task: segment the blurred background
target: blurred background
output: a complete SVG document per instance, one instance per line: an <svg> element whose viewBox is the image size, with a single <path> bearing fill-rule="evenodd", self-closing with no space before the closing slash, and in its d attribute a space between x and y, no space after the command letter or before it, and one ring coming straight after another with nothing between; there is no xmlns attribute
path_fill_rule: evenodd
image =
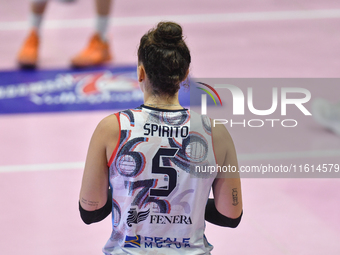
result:
<svg viewBox="0 0 340 255"><path fill-rule="evenodd" d="M30 29L30 2L22 0L0 1L0 195L0 254L99 254L111 232L111 217L102 222L88 226L81 221L78 210L78 198L84 162L90 138L97 124L102 118L119 110L140 105L142 100L136 81L137 49L141 36L161 20L174 21L181 24L192 56L191 77L200 78L338 78L340 69L340 2L333 0L307 0L285 1L281 0L229 1L215 0L129 1L115 0L112 4L107 39L110 43L113 60L105 65L73 70L70 64L72 57L86 46L88 38L93 34L96 20L94 1L86 0L65 3L58 1L50 1L46 9L40 32L39 58L36 69L20 69L17 60L17 55ZM242 182L244 205L244 216L237 229L221 228L207 223L206 237L216 247L211 254L218 255L231 254L312 254L340 254L340 179L333 178L243 178ZM293 159L295 164L340 163L340 137L326 129L310 117L302 119L294 135L275 129L264 129L251 133L234 128L230 129L238 154L240 165L281 164ZM321 97L334 103L340 100L340 88L336 86L322 86L322 79L320 85L311 87L312 100ZM183 98L183 104L188 106L188 102Z"/></svg>

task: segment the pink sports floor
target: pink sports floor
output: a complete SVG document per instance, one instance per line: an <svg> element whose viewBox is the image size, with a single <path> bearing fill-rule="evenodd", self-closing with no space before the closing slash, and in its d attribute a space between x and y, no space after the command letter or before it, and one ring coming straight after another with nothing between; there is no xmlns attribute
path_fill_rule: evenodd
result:
<svg viewBox="0 0 340 255"><path fill-rule="evenodd" d="M112 20L109 36L113 46L115 66L135 65L137 48L141 36L158 22L162 20L172 20L180 23L183 27L192 56L191 76L195 77L210 78L234 77L239 78L319 78L340 77L340 2L335 0L301 0L291 1L275 0L235 1L211 0L161 1L157 0L131 1L116 0L113 5ZM78 200L83 166L90 137L98 122L104 117L116 111L78 112L0 115L0 254L17 255L23 254L36 255L101 254L101 249L110 235L111 222L110 216L102 222L88 226L81 221L78 210ZM296 178L292 179L278 178L257 179L243 178L242 183L244 215L240 225L237 229L221 228L207 223L206 236L215 247L212 254L263 255L290 254L295 255L340 255L340 178ZM340 162L340 137L322 128L310 118L306 118L295 131L292 139L286 134L276 133L274 129L260 129L251 134L235 129L230 130L239 156L240 165L283 162L293 160L296 164ZM71 57L83 47L93 31L94 15L93 0L85 0L70 4L63 4L52 0L46 13L39 67L43 69L67 68ZM18 50L27 33L28 0L0 1L0 70L13 70L17 68L15 58ZM340 88L325 90L322 86L311 89L331 102L340 98Z"/></svg>

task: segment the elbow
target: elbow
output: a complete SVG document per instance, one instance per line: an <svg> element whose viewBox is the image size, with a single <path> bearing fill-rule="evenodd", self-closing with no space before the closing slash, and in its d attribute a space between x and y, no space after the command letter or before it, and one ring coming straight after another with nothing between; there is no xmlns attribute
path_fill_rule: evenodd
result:
<svg viewBox="0 0 340 255"><path fill-rule="evenodd" d="M93 223L92 221L89 221L85 219L82 217L83 222L87 225L89 225Z"/></svg>
<svg viewBox="0 0 340 255"><path fill-rule="evenodd" d="M82 207L79 201L79 208L80 216L82 220L85 224L89 225L94 222L95 212L87 211L84 209Z"/></svg>
<svg viewBox="0 0 340 255"><path fill-rule="evenodd" d="M229 219L225 221L225 224L229 225L226 227L234 228L238 227L239 223L240 224L243 213L243 211L242 211L239 217L235 218L231 218L225 217Z"/></svg>
<svg viewBox="0 0 340 255"><path fill-rule="evenodd" d="M92 211L88 211L82 208L80 201L79 202L79 209L81 218L85 224L89 225L90 224L104 220L111 212L112 210L112 194L110 189L108 189L108 194L106 204L102 207L96 210Z"/></svg>
<svg viewBox="0 0 340 255"><path fill-rule="evenodd" d="M226 216L222 214L217 210L215 206L214 199L209 199L206 206L205 211L205 220L213 224L224 227L236 228L239 224L241 220L243 213L243 209L239 217L235 218L231 218Z"/></svg>

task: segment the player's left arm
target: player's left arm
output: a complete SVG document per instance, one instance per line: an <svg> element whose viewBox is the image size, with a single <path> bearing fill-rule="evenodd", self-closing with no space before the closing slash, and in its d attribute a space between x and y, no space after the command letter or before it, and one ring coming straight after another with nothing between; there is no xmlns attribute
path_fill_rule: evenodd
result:
<svg viewBox="0 0 340 255"><path fill-rule="evenodd" d="M209 199L207 203L205 217L206 220L216 225L228 227L237 227L241 219L243 210L240 177L238 171L238 162L235 147L231 136L223 124L217 124L212 130L213 143L216 159L216 163L220 166L230 170L226 172L220 172L214 182L212 187L213 189L214 199Z"/></svg>
<svg viewBox="0 0 340 255"><path fill-rule="evenodd" d="M100 221L110 214L112 207L112 196L111 191L109 188L109 178L108 180L109 173L107 163L113 151L118 139L118 133L119 127L117 122L117 118L113 115L105 118L99 123L92 136L88 150L83 176L79 199L79 208L82 219L87 224Z"/></svg>

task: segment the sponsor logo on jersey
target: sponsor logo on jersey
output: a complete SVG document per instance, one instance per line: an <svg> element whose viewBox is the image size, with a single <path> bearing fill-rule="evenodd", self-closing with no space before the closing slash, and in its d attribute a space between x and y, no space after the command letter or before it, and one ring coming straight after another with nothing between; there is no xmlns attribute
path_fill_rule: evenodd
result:
<svg viewBox="0 0 340 255"><path fill-rule="evenodd" d="M180 224L191 225L192 223L191 216L179 215L170 216L157 214L158 215L150 215L150 224Z"/></svg>
<svg viewBox="0 0 340 255"><path fill-rule="evenodd" d="M190 216L182 215L171 215L156 214L152 214L151 216L150 214L150 219L149 223L152 224L177 224L192 225L192 220ZM144 221L149 217L150 209L146 211L139 211L138 213L136 208L131 208L128 212L129 214L127 218L127 225L132 228L132 224L137 224L142 221Z"/></svg>
<svg viewBox="0 0 340 255"><path fill-rule="evenodd" d="M146 210L148 211L143 211L137 212L136 208L132 208L128 211L129 215L127 218L127 225L130 227L132 227L132 223L135 224L137 224L142 221L146 220L150 212L150 209Z"/></svg>
<svg viewBox="0 0 340 255"><path fill-rule="evenodd" d="M165 237L145 237L144 247L147 248L161 248L165 247L170 248L175 248L179 249L183 248L190 247L190 242L189 244L190 238L174 238L172 239L168 237L164 238Z"/></svg>
<svg viewBox="0 0 340 255"><path fill-rule="evenodd" d="M125 242L124 243L124 247L137 248L141 247L141 239L140 235L135 235L137 236L126 236Z"/></svg>
<svg viewBox="0 0 340 255"><path fill-rule="evenodd" d="M151 237L145 236L143 239L144 248L176 248L178 249L190 247L190 238L184 238L156 237ZM133 248L140 248L141 246L141 239L140 235L135 235L137 236L126 236L124 244L124 247Z"/></svg>

